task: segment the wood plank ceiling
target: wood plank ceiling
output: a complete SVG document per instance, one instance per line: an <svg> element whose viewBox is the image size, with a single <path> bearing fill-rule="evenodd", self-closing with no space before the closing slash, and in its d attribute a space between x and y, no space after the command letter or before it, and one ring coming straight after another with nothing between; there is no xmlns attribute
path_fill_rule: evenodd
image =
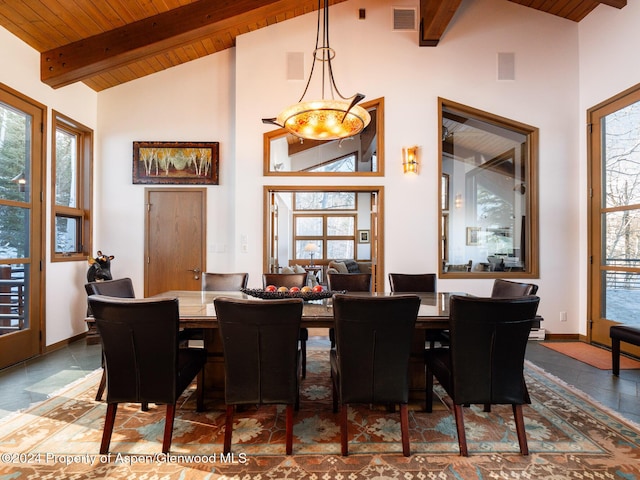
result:
<svg viewBox="0 0 640 480"><path fill-rule="evenodd" d="M17 0L13 1L0 1L0 25L41 53L41 80L54 88L81 81L97 92L234 46L238 35L318 10L318 0L73 0ZM421 46L436 46L443 37L462 0L415 0L420 2L420 30L418 42ZM576 22L580 21L601 3L620 9L626 5L626 0L507 0ZM346 0L328 0L331 6Z"/></svg>

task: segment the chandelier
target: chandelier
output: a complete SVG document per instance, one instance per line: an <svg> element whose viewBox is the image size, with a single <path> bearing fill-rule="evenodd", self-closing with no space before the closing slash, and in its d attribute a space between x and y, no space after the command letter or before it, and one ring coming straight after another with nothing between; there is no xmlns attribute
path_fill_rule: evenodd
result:
<svg viewBox="0 0 640 480"><path fill-rule="evenodd" d="M306 86L303 93L298 102L286 108L275 118L262 119L263 123L273 124L284 128L292 134L303 139L324 140L336 140L356 135L370 123L370 116L366 109L357 105L365 96L359 93L349 98L343 96L338 89L335 82L331 60L335 57L335 51L329 46L329 0L322 0L318 0L317 34L312 66ZM308 90L316 67L316 61L321 62L322 76L321 99L317 100L303 101ZM326 92L330 98L325 98ZM322 45L319 44L322 37ZM324 1L324 7L321 6Z"/></svg>

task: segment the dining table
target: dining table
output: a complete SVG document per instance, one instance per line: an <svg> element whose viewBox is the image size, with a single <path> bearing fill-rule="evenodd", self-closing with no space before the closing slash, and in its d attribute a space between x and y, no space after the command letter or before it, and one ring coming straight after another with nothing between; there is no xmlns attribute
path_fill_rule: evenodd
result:
<svg viewBox="0 0 640 480"><path fill-rule="evenodd" d="M213 302L215 298L224 297L270 301L252 297L247 293L236 291L197 291L173 290L154 295L155 298L177 298L179 303L180 326L184 329L202 331L202 348L206 348L208 361L205 367L204 389L208 398L222 397L224 393L224 356L218 331L216 314ZM427 330L447 330L449 325L449 300L452 295L467 295L461 292L405 293L380 293L352 292L346 294L362 296L417 295L422 299L416 321L409 368L410 372L410 398L420 400L424 398L425 392L424 350ZM304 302L300 327L327 329L334 327L332 297Z"/></svg>

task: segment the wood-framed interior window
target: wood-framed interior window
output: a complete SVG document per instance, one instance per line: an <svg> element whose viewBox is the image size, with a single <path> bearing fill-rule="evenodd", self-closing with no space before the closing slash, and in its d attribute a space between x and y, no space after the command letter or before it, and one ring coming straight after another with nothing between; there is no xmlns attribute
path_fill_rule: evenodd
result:
<svg viewBox="0 0 640 480"><path fill-rule="evenodd" d="M93 130L58 112L53 111L52 116L53 131L52 146L52 228L51 256L52 261L66 261L85 260L92 249L92 230L91 226L92 196Z"/></svg>
<svg viewBox="0 0 640 480"><path fill-rule="evenodd" d="M444 278L535 278L539 276L537 174L538 152L538 128L448 100L439 98L440 170L439 201L439 258L440 262L439 277Z"/></svg>

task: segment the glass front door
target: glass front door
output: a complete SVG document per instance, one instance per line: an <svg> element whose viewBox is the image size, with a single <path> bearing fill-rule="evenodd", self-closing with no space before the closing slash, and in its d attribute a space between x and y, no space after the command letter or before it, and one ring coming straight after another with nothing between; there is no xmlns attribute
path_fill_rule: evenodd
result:
<svg viewBox="0 0 640 480"><path fill-rule="evenodd" d="M42 246L41 207L42 131L43 109L17 94L0 88L0 368L39 354L41 341L40 268L34 269L34 265L40 265Z"/></svg>
<svg viewBox="0 0 640 480"><path fill-rule="evenodd" d="M622 324L640 326L640 90L620 97L590 112L592 127L591 143L592 159L591 249L592 253L591 292L590 313L592 321L591 338L593 342L610 345L609 330L611 325Z"/></svg>

